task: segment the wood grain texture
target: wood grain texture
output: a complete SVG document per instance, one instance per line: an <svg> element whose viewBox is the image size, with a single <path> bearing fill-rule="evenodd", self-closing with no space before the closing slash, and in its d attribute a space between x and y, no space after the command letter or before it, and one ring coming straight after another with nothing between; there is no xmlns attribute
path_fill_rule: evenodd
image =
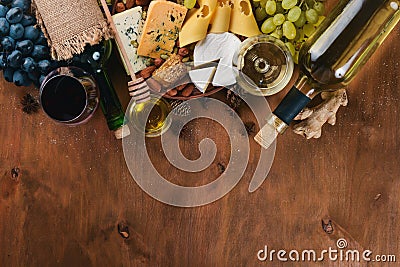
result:
<svg viewBox="0 0 400 267"><path fill-rule="evenodd" d="M259 148L250 137L251 151L250 162L243 178L233 190L219 201L197 208L177 208L160 203L143 192L133 180L125 164L121 145L108 130L100 110L86 125L71 127L55 124L42 113L27 115L21 111L20 100L27 91L37 95L33 88L17 88L1 79L0 88L0 266L367 266L364 262L354 263L324 261L319 263L300 263L258 262L256 253L266 245L271 249L310 249L321 250L336 246L336 240L341 237L347 240L351 249L370 249L376 254L396 254L400 262L400 238L399 209L400 167L398 163L400 147L400 87L399 80L400 28L397 27L348 88L349 106L339 109L337 126L324 126L321 139L307 141L289 131L279 138L274 162L267 179L258 190L250 194L248 186L258 160ZM150 139L147 145L148 152L161 171L169 174L174 182L190 185L208 183L219 176L218 161L225 164L229 161L228 137L210 121L204 120L193 123L192 130L182 139L181 150L189 159L199 157L198 142L206 136L214 139L218 147L217 158L211 166L191 181L178 176L178 171L168 167L160 153L159 139ZM126 78L116 58L111 63L110 74L125 107L127 104ZM326 218L332 220L334 231L329 235L321 228L321 220ZM117 232L120 223L128 226L130 237L124 240ZM244 106L238 111L244 122L253 120L251 114ZM269 98L272 108L284 96L280 94ZM18 177L12 177L11 171L15 166L20 169ZM380 263L375 266L398 266L398 263L386 264Z"/></svg>

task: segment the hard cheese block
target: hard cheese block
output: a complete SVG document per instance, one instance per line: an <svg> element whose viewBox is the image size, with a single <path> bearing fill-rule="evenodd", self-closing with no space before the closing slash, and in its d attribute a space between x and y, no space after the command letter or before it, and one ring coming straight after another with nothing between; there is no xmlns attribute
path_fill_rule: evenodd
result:
<svg viewBox="0 0 400 267"><path fill-rule="evenodd" d="M211 25L210 33L219 33L228 32L229 30L231 13L232 9L231 7L232 3L230 0L218 0L218 3L212 19L210 23Z"/></svg>
<svg viewBox="0 0 400 267"><path fill-rule="evenodd" d="M198 5L199 3L200 8L194 8L189 11L186 19L179 34L179 38L180 46L182 47L187 45L198 41L204 39L207 34L208 29L210 21L212 18L217 5L217 0L198 0Z"/></svg>
<svg viewBox="0 0 400 267"><path fill-rule="evenodd" d="M151 1L149 6L147 18L145 22L142 35L139 43L138 52L139 55L157 58L164 54L168 55L172 52L187 11L186 7L169 1L161 0Z"/></svg>
<svg viewBox="0 0 400 267"><path fill-rule="evenodd" d="M117 33L123 42L123 46L127 54L129 59L129 64L131 64L132 68L135 73L145 68L147 59L137 54L137 49L144 22L142 18L142 8L139 6L134 8L130 9L112 16L115 25L117 30ZM123 61L127 74L129 72L126 66L128 63ZM124 58L121 56L122 60ZM117 48L120 50L120 47Z"/></svg>
<svg viewBox="0 0 400 267"><path fill-rule="evenodd" d="M234 2L230 20L230 29L229 27L230 32L247 37L255 36L261 34L258 27L257 23L253 14L251 5L249 0L234 0Z"/></svg>

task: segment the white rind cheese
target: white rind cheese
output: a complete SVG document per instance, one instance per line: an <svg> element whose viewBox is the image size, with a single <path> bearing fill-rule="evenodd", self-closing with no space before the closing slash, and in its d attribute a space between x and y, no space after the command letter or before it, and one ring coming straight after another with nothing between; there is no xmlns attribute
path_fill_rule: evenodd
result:
<svg viewBox="0 0 400 267"><path fill-rule="evenodd" d="M214 76L216 69L216 67L209 67L207 68L190 70L188 73L191 80L196 87L203 93L205 92L208 86L212 80Z"/></svg>
<svg viewBox="0 0 400 267"><path fill-rule="evenodd" d="M198 66L205 63L217 60L220 60L215 74L212 83L215 86L227 86L232 85L236 83L236 75L235 71L233 67L233 63L234 57L240 46L241 42L239 38L233 34L228 32L223 33L211 33L206 36L206 38L196 44L194 51L194 65Z"/></svg>

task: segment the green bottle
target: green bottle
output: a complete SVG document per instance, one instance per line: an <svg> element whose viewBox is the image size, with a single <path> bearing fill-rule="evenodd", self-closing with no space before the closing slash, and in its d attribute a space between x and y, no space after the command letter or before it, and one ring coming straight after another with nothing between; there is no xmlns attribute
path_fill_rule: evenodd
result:
<svg viewBox="0 0 400 267"><path fill-rule="evenodd" d="M106 71L105 65L111 54L112 48L112 44L110 40L106 40L101 44L89 47L85 52L84 61L90 64L93 75L97 82L100 93L100 105L107 122L108 128L114 132L116 138L120 139L130 134L128 126L126 125L127 121L124 115L121 104L110 79Z"/></svg>

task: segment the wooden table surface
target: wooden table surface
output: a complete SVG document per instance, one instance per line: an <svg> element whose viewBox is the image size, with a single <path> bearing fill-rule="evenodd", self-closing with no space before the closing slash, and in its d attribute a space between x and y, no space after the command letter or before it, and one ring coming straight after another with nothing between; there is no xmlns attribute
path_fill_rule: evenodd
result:
<svg viewBox="0 0 400 267"><path fill-rule="evenodd" d="M143 192L131 177L124 160L121 143L108 130L100 109L87 124L71 127L55 124L41 112L29 116L22 112L20 100L27 91L37 96L34 88L19 88L0 80L0 266L366 266L365 262L343 262L326 260L318 263L282 263L275 257L273 262L259 262L257 252L267 246L269 250L313 249L319 251L330 248L337 249L336 243L339 238L346 238L348 249L371 250L374 254L395 254L400 262L400 162L400 87L399 80L400 28L397 27L348 88L349 105L339 110L336 126L324 125L322 138L315 140L306 140L290 131L279 138L272 168L262 186L253 193L248 193L248 186L258 159L259 147L250 135L251 156L245 175L234 189L222 199L205 206L194 208L178 208L161 203ZM214 124L210 121L198 121L191 124L193 131L181 138L181 151L191 160L199 156L198 141L207 136L214 139L218 148L216 160L209 168L189 181L175 177L172 169L170 179L189 185L205 184L219 177L218 163L227 163L230 155L225 146L229 137L220 129L207 133ZM114 58L110 72L124 106L128 101L123 70ZM159 139L148 139L147 148L156 165L163 162ZM244 122L253 120L249 112L243 105L238 111ZM323 219L332 221L333 233L329 234L324 231L321 223ZM118 232L118 225L127 226L130 236L125 240ZM284 96L280 94L269 98L272 108ZM376 263L372 266L399 266L399 263ZM12 168L19 168L19 175L12 175Z"/></svg>

